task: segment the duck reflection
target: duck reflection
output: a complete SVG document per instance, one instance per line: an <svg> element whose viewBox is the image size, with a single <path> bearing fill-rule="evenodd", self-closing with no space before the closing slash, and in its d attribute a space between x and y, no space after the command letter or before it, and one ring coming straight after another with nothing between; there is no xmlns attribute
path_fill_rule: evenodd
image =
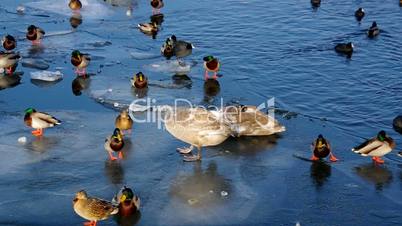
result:
<svg viewBox="0 0 402 226"><path fill-rule="evenodd" d="M150 15L150 20L152 23L156 23L159 26L161 26L164 21L164 14L160 13L156 14L155 14L151 16Z"/></svg>
<svg viewBox="0 0 402 226"><path fill-rule="evenodd" d="M314 10L316 10L320 7L321 1L322 0L311 0L311 5Z"/></svg>
<svg viewBox="0 0 402 226"><path fill-rule="evenodd" d="M50 87L60 82L61 80L62 79L55 81L44 81L36 79L30 79L31 83L39 87L46 88L46 87Z"/></svg>
<svg viewBox="0 0 402 226"><path fill-rule="evenodd" d="M7 75L1 74L0 77L0 90L8 88L14 87L20 84L21 77L17 74L13 73L15 74Z"/></svg>
<svg viewBox="0 0 402 226"><path fill-rule="evenodd" d="M138 1L136 0L105 0L103 1L113 6L118 7L127 7L131 6L132 7L137 5L138 3Z"/></svg>
<svg viewBox="0 0 402 226"><path fill-rule="evenodd" d="M90 85L90 81L91 81L88 76L85 78L81 76L77 76L72 82L72 91L75 96L80 96L82 93L82 91L87 89Z"/></svg>
<svg viewBox="0 0 402 226"><path fill-rule="evenodd" d="M34 57L43 53L44 53L45 47L41 44L36 44L38 45L33 45L29 48L28 53L28 57L33 57L34 59Z"/></svg>
<svg viewBox="0 0 402 226"><path fill-rule="evenodd" d="M142 212L138 211L137 212L128 216L124 216L116 215L114 218L117 224L121 226L132 226L136 225L139 221L141 217L141 213Z"/></svg>
<svg viewBox="0 0 402 226"><path fill-rule="evenodd" d="M70 24L73 29L75 29L80 25L81 25L83 21L82 17L80 13L74 13L70 18Z"/></svg>
<svg viewBox="0 0 402 226"><path fill-rule="evenodd" d="M139 88L131 87L131 91L134 97L139 98L143 98L147 96L148 91L148 87L143 88Z"/></svg>
<svg viewBox="0 0 402 226"><path fill-rule="evenodd" d="M43 136L39 137L36 137L30 142L25 145L25 146L28 150L33 151L39 153L44 153L56 146L59 142L59 138L55 137L48 137Z"/></svg>
<svg viewBox="0 0 402 226"><path fill-rule="evenodd" d="M331 165L330 165L324 161L313 161L310 168L310 176L317 189L318 189L323 186L323 185L328 179L331 175Z"/></svg>
<svg viewBox="0 0 402 226"><path fill-rule="evenodd" d="M106 177L109 179L110 183L114 184L115 185L119 185L123 184L124 180L124 170L119 161L112 161L108 159L109 160L105 161L105 169L104 167Z"/></svg>
<svg viewBox="0 0 402 226"><path fill-rule="evenodd" d="M280 137L277 133L273 135L265 136L255 136L235 137L231 137L226 140L223 144L218 147L210 147L213 149L219 148L219 150L230 150L230 153L237 156L252 156L257 154L260 152L272 149L277 145L277 142Z"/></svg>
<svg viewBox="0 0 402 226"><path fill-rule="evenodd" d="M184 87L191 88L192 82L191 78L188 75L184 74L176 74L172 76L173 85L182 88L180 87Z"/></svg>
<svg viewBox="0 0 402 226"><path fill-rule="evenodd" d="M358 176L367 181L374 184L377 191L382 191L384 187L390 185L393 179L392 172L385 166L380 166L370 163L369 164L365 164L354 168L354 170Z"/></svg>
<svg viewBox="0 0 402 226"><path fill-rule="evenodd" d="M220 85L218 81L215 79L211 78L206 80L205 79L204 86L204 101L209 102L211 102L214 98L215 96L219 94L220 90Z"/></svg>
<svg viewBox="0 0 402 226"><path fill-rule="evenodd" d="M217 170L217 166L215 162L211 162L205 170L202 169L201 162L195 162L193 167L193 173L190 174L177 176L171 186L169 193L170 196L179 200L193 207L210 207L221 203L228 199L224 196L232 194L232 186L229 180L225 179L222 175L218 174Z"/></svg>

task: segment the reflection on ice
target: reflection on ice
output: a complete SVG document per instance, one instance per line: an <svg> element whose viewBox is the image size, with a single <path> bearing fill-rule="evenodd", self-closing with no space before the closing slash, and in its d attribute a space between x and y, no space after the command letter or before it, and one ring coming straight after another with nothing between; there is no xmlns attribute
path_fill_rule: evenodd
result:
<svg viewBox="0 0 402 226"><path fill-rule="evenodd" d="M167 61L162 61L154 63L150 65L145 66L148 70L158 72L166 72L178 74L187 74L190 72L191 68L195 66L196 64L196 62L195 61L182 65L176 60L165 60Z"/></svg>
<svg viewBox="0 0 402 226"><path fill-rule="evenodd" d="M105 168L104 166L106 176L112 184L121 186L124 182L124 169L119 161L112 161L108 159L108 160L105 161Z"/></svg>
<svg viewBox="0 0 402 226"><path fill-rule="evenodd" d="M354 168L356 174L363 179L375 185L376 190L381 191L382 191L384 187L390 185L393 179L392 172L385 166L380 166L370 163L366 164L364 164Z"/></svg>
<svg viewBox="0 0 402 226"><path fill-rule="evenodd" d="M0 90L3 89L14 87L20 84L21 77L17 74L8 75L0 74Z"/></svg>
<svg viewBox="0 0 402 226"><path fill-rule="evenodd" d="M315 184L317 189L319 189L328 179L331 175L331 165L327 163L324 161L315 161L311 163L310 171L310 175L314 184Z"/></svg>

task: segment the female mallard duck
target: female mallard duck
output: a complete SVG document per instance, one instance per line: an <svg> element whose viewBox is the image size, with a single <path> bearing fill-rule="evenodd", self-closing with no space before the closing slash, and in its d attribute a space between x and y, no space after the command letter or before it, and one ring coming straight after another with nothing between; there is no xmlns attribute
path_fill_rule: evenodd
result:
<svg viewBox="0 0 402 226"><path fill-rule="evenodd" d="M80 51L76 50L74 50L71 55L71 61L72 65L76 67L76 73L79 75L86 76L86 69L90 62L90 56L87 54L81 53Z"/></svg>
<svg viewBox="0 0 402 226"><path fill-rule="evenodd" d="M82 4L80 0L70 0L69 5L70 9L74 11L78 11L82 8Z"/></svg>
<svg viewBox="0 0 402 226"><path fill-rule="evenodd" d="M27 39L31 41L33 43L31 44L37 45L41 43L41 40L42 38L45 34L44 30L40 28L35 26L36 25L30 25L27 29L27 33L26 35Z"/></svg>
<svg viewBox="0 0 402 226"><path fill-rule="evenodd" d="M119 128L116 128L113 133L113 135L106 138L104 146L106 151L107 151L111 160L117 160L117 158L113 156L112 152L118 152L118 158L122 160L123 156L122 150L124 146L123 134Z"/></svg>
<svg viewBox="0 0 402 226"><path fill-rule="evenodd" d="M148 79L142 72L138 72L131 80L131 82L132 86L138 89L147 88L148 84Z"/></svg>
<svg viewBox="0 0 402 226"><path fill-rule="evenodd" d="M373 38L378 35L379 35L380 31L378 27L376 22L374 21L368 31L367 34L369 38Z"/></svg>
<svg viewBox="0 0 402 226"><path fill-rule="evenodd" d="M158 26L156 22L152 22L148 23L141 23L137 25L140 30L141 31L145 33L156 33L158 30Z"/></svg>
<svg viewBox="0 0 402 226"><path fill-rule="evenodd" d="M37 129L31 132L35 136L42 136L43 134L43 130L46 128L54 127L54 126L62 124L61 123L61 121L50 115L46 113L41 112L37 112L34 108L29 108L25 110L25 112L24 121L26 125L35 129Z"/></svg>
<svg viewBox="0 0 402 226"><path fill-rule="evenodd" d="M353 52L354 45L350 42L348 43L341 43L336 45L335 47L335 51L339 53L344 54L350 57L351 57L351 56Z"/></svg>
<svg viewBox="0 0 402 226"><path fill-rule="evenodd" d="M161 51L162 55L168 59L170 59L173 55L174 57L174 48L173 41L169 38L168 37L163 45L162 44Z"/></svg>
<svg viewBox="0 0 402 226"><path fill-rule="evenodd" d="M364 17L365 16L365 12L363 8L359 8L359 9L355 11L355 14L356 20L360 22Z"/></svg>
<svg viewBox="0 0 402 226"><path fill-rule="evenodd" d="M128 110L123 110L117 117L115 121L115 127L120 129L122 131L128 130L129 132L130 133L131 133L132 125L133 125L133 121L129 115L128 112Z"/></svg>
<svg viewBox="0 0 402 226"><path fill-rule="evenodd" d="M129 216L139 211L140 207L140 200L138 196L134 195L134 194L133 190L125 186L123 186L116 196L113 198L112 203L117 206L118 206L119 210L119 215L124 216Z"/></svg>
<svg viewBox="0 0 402 226"><path fill-rule="evenodd" d="M83 224L86 226L96 226L98 221L105 220L111 216L118 213L119 209L110 202L100 199L93 197L89 197L83 189L82 191L77 192L73 201L73 207L75 212L81 217L89 221Z"/></svg>
<svg viewBox="0 0 402 226"><path fill-rule="evenodd" d="M18 63L19 58L20 60L20 55L17 53L9 52L11 53L6 53L1 51L0 54L0 68L6 69L5 70L7 74L12 74L15 70Z"/></svg>
<svg viewBox="0 0 402 226"><path fill-rule="evenodd" d="M7 36L3 37L2 41L2 45L3 47L6 51L10 51L16 48L16 41L14 37L10 35L5 35Z"/></svg>
<svg viewBox="0 0 402 226"><path fill-rule="evenodd" d="M385 131L380 131L377 135L377 136L371 139L366 141L360 145L352 149L352 151L359 154L363 156L372 156L373 162L381 164L385 162L380 157L385 155L392 151L392 149L396 147L394 140L385 133Z"/></svg>
<svg viewBox="0 0 402 226"><path fill-rule="evenodd" d="M160 9L164 6L163 0L151 0L150 3L153 9L153 13L155 14L156 13L160 13Z"/></svg>
<svg viewBox="0 0 402 226"><path fill-rule="evenodd" d="M209 72L214 72L213 79L217 79L217 72L218 72L220 67L220 63L218 59L212 56L207 56L203 58L204 62L205 74L205 80L208 80L209 78Z"/></svg>
<svg viewBox="0 0 402 226"><path fill-rule="evenodd" d="M197 147L198 151L197 155L184 155L184 161L197 161L201 160L201 147L211 146L215 146L220 144L228 138L230 134L230 130L226 125L222 124L214 114L203 108L177 108L174 110L169 108L165 115L165 126L168 132L181 141L191 144L191 148L178 148L178 151L182 154L189 154L192 150L194 146Z"/></svg>
<svg viewBox="0 0 402 226"><path fill-rule="evenodd" d="M329 141L327 141L320 133L317 138L312 144L312 148L313 154L311 158L312 161L316 161L326 157L330 156L330 161L335 162L339 160L333 155Z"/></svg>
<svg viewBox="0 0 402 226"><path fill-rule="evenodd" d="M245 136L266 136L283 132L287 129L276 120L272 117L262 112L255 106L229 106L224 108L219 112L218 117L229 127L231 131L231 135L236 137Z"/></svg>

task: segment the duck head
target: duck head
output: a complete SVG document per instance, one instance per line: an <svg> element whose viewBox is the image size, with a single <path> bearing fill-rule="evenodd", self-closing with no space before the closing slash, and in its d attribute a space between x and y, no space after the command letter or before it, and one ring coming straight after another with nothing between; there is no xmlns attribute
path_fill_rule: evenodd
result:
<svg viewBox="0 0 402 226"><path fill-rule="evenodd" d="M379 141L384 141L386 137L386 132L382 130L378 133L377 138Z"/></svg>
<svg viewBox="0 0 402 226"><path fill-rule="evenodd" d="M80 190L82 191L77 192L73 201L73 203L78 202L76 201L86 199L88 198L87 194L84 190Z"/></svg>
<svg viewBox="0 0 402 226"><path fill-rule="evenodd" d="M135 80L139 82L144 82L145 80L145 76L142 72L138 72L135 76Z"/></svg>
<svg viewBox="0 0 402 226"><path fill-rule="evenodd" d="M11 50L15 48L16 46L16 41L14 37L10 35L5 35L7 36L3 37L2 42L3 47L7 50Z"/></svg>
<svg viewBox="0 0 402 226"><path fill-rule="evenodd" d="M371 26L372 28L377 27L377 25L376 21L374 21Z"/></svg>
<svg viewBox="0 0 402 226"><path fill-rule="evenodd" d="M207 56L202 59L206 62L209 62L215 59L214 57L210 55L211 56Z"/></svg>
<svg viewBox="0 0 402 226"><path fill-rule="evenodd" d="M317 138L317 142L316 144L318 148L322 148L322 147L326 146L325 138L324 138L322 134L319 134Z"/></svg>
<svg viewBox="0 0 402 226"><path fill-rule="evenodd" d="M27 108L25 111L26 114L31 114L36 112L36 110L32 108Z"/></svg>
<svg viewBox="0 0 402 226"><path fill-rule="evenodd" d="M130 201L134 198L134 194L132 190L132 189L129 188L125 186L124 187L122 191L122 194L119 201L120 204L124 203L126 201Z"/></svg>
<svg viewBox="0 0 402 226"><path fill-rule="evenodd" d="M118 128L116 128L113 133L112 138L114 140L120 142L123 140L123 135L120 129Z"/></svg>

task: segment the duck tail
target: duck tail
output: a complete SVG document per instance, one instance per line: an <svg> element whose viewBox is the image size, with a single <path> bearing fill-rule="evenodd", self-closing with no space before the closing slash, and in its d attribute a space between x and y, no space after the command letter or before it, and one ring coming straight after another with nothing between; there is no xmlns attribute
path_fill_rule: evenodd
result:
<svg viewBox="0 0 402 226"><path fill-rule="evenodd" d="M113 215L117 214L119 212L119 208L118 207L114 207L114 210L109 214Z"/></svg>

